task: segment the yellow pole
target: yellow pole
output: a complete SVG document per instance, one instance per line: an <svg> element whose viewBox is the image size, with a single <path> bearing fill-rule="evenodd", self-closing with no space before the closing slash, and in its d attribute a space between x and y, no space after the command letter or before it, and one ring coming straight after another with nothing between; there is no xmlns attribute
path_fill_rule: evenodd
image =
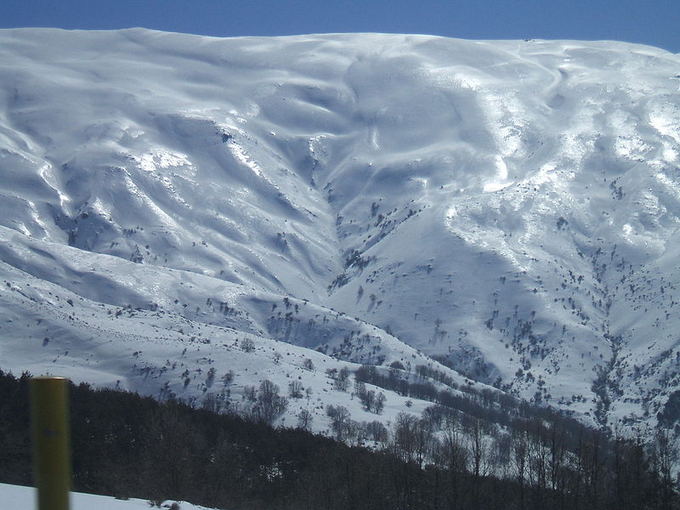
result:
<svg viewBox="0 0 680 510"><path fill-rule="evenodd" d="M69 492L71 488L71 470L69 436L68 389L68 379L57 377L35 377L30 382L34 474L38 493L38 510L69 510Z"/></svg>

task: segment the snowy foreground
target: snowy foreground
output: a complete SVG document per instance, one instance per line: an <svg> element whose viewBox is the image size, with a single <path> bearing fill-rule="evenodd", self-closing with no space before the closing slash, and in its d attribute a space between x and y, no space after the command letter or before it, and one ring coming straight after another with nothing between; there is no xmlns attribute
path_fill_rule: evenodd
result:
<svg viewBox="0 0 680 510"><path fill-rule="evenodd" d="M71 493L71 510L89 510L93 509L102 510L151 510L156 507L150 505L148 501L139 499L118 500L112 497L80 493ZM3 508L10 510L36 510L36 496L34 488L0 483L0 498ZM178 502L180 510L209 510L205 507L199 506L184 502ZM169 508L172 502L164 502L160 508Z"/></svg>
<svg viewBox="0 0 680 510"><path fill-rule="evenodd" d="M680 382L680 57L655 48L614 42L542 41L467 41L424 36L359 34L223 39L133 29L109 32L30 29L0 31L0 369L54 374L163 397L175 395L183 399L228 398L230 407L247 407L247 388L269 378L285 393L295 380L304 389L275 424L292 425L303 409L312 414L315 431L328 431L327 404L344 405L356 420L391 422L400 410L418 414L429 404L388 392L385 410L380 417L363 409L349 391L338 390L330 373L362 364L395 365L412 375L416 365L431 365L459 384L500 388L521 397L567 409L591 424L634 430L652 426Z"/></svg>

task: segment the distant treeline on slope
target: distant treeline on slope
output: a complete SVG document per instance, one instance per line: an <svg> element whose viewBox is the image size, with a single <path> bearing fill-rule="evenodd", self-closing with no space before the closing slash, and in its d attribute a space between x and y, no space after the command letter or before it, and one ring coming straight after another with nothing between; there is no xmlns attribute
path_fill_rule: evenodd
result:
<svg viewBox="0 0 680 510"><path fill-rule="evenodd" d="M452 421L438 440L425 420L400 415L383 447L377 451L346 444L299 429L277 429L236 416L218 414L174 401L161 402L134 394L110 390L95 390L83 384L71 387L74 490L126 497L141 497L151 500L180 499L211 507L239 510L276 509L286 510L361 509L371 510L488 509L680 509L678 495L674 492L669 470L658 454L648 455L640 444L623 440L606 440L601 434L584 430L576 451L566 451L559 423L528 424L524 432L514 432L508 437L507 476L503 479L491 477L480 466L483 438L474 424L463 429ZM0 483L31 484L28 395L28 374L17 378L0 370Z"/></svg>

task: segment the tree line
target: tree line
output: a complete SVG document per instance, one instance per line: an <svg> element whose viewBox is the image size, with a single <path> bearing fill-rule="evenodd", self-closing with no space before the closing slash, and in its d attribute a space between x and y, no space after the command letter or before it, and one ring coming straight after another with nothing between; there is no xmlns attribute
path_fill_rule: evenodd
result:
<svg viewBox="0 0 680 510"><path fill-rule="evenodd" d="M244 417L195 408L174 400L162 402L135 394L81 385L71 385L71 407L74 490L126 497L142 497L153 501L180 499L211 507L239 510L280 509L452 510L573 508L581 510L680 509L670 474L670 455L662 456L663 446L650 453L641 443L622 439L613 440L586 428L569 443L563 423L529 419L522 425L506 431L454 410L432 407L422 418L400 413L387 436L372 449L337 441L299 428L272 428L263 415ZM17 378L0 370L0 482L31 484L28 395L28 373Z"/></svg>

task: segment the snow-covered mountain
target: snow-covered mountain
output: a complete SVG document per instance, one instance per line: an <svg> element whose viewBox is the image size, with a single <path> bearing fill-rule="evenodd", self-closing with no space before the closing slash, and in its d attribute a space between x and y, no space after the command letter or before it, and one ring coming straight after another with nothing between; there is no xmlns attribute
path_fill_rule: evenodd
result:
<svg viewBox="0 0 680 510"><path fill-rule="evenodd" d="M323 428L323 404L340 402L362 413L349 393L334 391L328 370L363 363L388 366L398 361L406 370L430 363L463 385L470 378L529 399L572 410L592 424L634 427L653 425L680 381L680 262L680 56L650 47L614 42L534 41L468 41L433 37L371 34L221 39L135 29L109 32L0 30L0 369L60 372L81 379L153 393L170 391L184 397L213 391L213 378L234 370L236 391L267 377L282 387L297 377L314 397L296 400L288 414L305 407L317 410ZM387 418L403 408L404 399L393 393L387 399ZM244 338L253 342L256 350L242 349Z"/></svg>

